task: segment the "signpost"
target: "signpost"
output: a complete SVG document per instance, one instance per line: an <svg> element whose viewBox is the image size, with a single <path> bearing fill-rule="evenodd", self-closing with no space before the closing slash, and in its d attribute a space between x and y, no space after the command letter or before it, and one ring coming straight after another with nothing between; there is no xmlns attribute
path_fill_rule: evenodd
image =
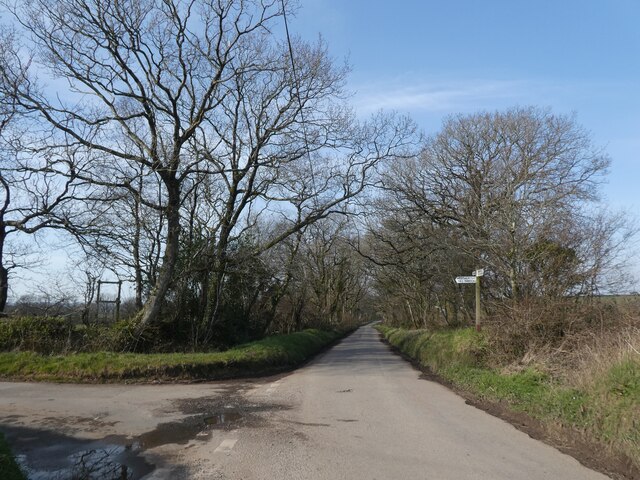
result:
<svg viewBox="0 0 640 480"><path fill-rule="evenodd" d="M475 284L475 305L476 309L475 314L475 321L476 331L480 332L481 328L481 299L480 292L481 282L481 278L484 274L484 269L478 269L472 272L472 276L460 276L455 278L456 283L461 284Z"/></svg>
<svg viewBox="0 0 640 480"><path fill-rule="evenodd" d="M475 303L476 308L475 321L476 331L480 333L481 327L481 298L480 293L481 281L481 277L484 273L483 269L481 274L479 270L476 270L476 274Z"/></svg>
<svg viewBox="0 0 640 480"><path fill-rule="evenodd" d="M472 276L460 276L455 278L456 283L461 284L471 284L476 283L476 278L478 277Z"/></svg>

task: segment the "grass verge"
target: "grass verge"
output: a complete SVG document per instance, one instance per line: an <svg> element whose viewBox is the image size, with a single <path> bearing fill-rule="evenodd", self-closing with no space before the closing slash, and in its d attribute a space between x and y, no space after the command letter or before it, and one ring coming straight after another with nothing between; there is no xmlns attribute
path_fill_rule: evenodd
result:
<svg viewBox="0 0 640 480"><path fill-rule="evenodd" d="M16 462L9 446L1 432L0 433L0 478L4 480L26 480L26 478L20 469Z"/></svg>
<svg viewBox="0 0 640 480"><path fill-rule="evenodd" d="M0 353L0 379L69 382L106 382L127 380L145 382L163 380L211 380L272 374L288 370L301 364L347 333L311 329L290 334L273 336L232 348L223 352L147 354L103 352L62 355L43 355L30 352L10 352Z"/></svg>
<svg viewBox="0 0 640 480"><path fill-rule="evenodd" d="M640 356L629 356L612 365L608 370L581 389L565 384L532 367L508 373L486 366L487 346L484 336L469 328L443 331L405 330L378 325L378 329L389 343L398 350L449 383L481 399L506 404L510 410L523 413L541 422L544 428L550 431L559 428L569 428L587 442L605 447L612 456L619 460L623 478L634 478L640 471Z"/></svg>

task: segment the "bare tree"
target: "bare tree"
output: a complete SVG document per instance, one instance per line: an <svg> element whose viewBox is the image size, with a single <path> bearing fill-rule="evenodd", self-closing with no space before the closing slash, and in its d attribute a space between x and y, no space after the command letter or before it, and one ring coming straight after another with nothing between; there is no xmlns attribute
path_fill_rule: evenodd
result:
<svg viewBox="0 0 640 480"><path fill-rule="evenodd" d="M534 108L517 108L501 112L452 117L445 121L442 130L427 140L422 155L388 164L384 172L383 188L368 214L370 220L358 247L361 254L371 261L381 311L386 318L418 327L433 323L455 323L465 318L473 299L452 282L457 275L469 275L477 267L485 267L484 292L487 306L514 302L529 297L559 298L619 289L624 279L621 256L636 230L627 216L600 210L598 193L609 163L607 155L593 146L589 136L573 118Z"/></svg>
<svg viewBox="0 0 640 480"><path fill-rule="evenodd" d="M262 34L270 21L279 15L278 2L216 2L146 1L36 0L7 6L24 29L30 33L37 61L54 78L66 79L74 97L55 100L38 89L34 83L20 84L15 71L4 69L3 78L20 107L52 128L48 146L64 148L70 145L85 148L88 162L85 179L91 183L136 191L130 177L117 175L122 168L112 169L111 165L123 162L133 169L143 168L156 173L163 183L165 196L162 203L149 202L150 206L162 210L167 222L162 267L145 307L142 319L143 324L155 320L173 277L177 260L183 181L196 165L185 157L185 146L203 122L226 96L226 81L238 72L229 69L232 60L244 47L243 38ZM117 140L123 135L138 147L139 153L122 146Z"/></svg>
<svg viewBox="0 0 640 480"><path fill-rule="evenodd" d="M212 227L209 253L218 264L207 301L206 318L214 323L218 303L216 296L224 275L225 249L239 220L251 217L247 207L260 197L263 209L279 203L275 216L288 209L284 204L304 203L304 216L262 247L267 248L328 213L366 188L370 173L379 159L399 153L410 135L410 126L381 119L368 125L342 130L353 119L339 101L344 70L333 67L323 46L312 47L297 41L295 46L297 69L292 67L289 49L277 43L269 28L289 5L278 1L160 1L34 0L6 5L29 37L35 64L51 78L68 81L69 91L56 97L32 82L20 83L17 72L25 71L27 62L20 57L17 69L4 68L1 73L6 90L32 119L50 127L43 134L38 149L75 149L84 154L74 166L80 178L89 184L127 192L141 204L157 210L165 221L162 263L141 315L141 325L155 321L176 273L182 225L181 208L194 187L206 179L218 222ZM162 184L162 200L139 191L136 178L156 176ZM315 165L316 184L305 177L310 172L289 164L305 159Z"/></svg>
<svg viewBox="0 0 640 480"><path fill-rule="evenodd" d="M21 148L24 137L28 135L27 128L22 122L23 111L15 93L30 81L25 70L16 62L17 44L14 32L4 29L0 34L0 70L12 72L11 79L4 77L0 80L1 85L0 90L0 313L4 312L8 296L10 270L24 266L9 249L8 240L18 234L34 234L48 228L63 228L69 220L68 204L74 199L76 184L75 172L69 167L68 156L71 152L63 151L53 154L45 154L41 151L25 155ZM64 177L57 176L59 172L65 172Z"/></svg>
<svg viewBox="0 0 640 480"><path fill-rule="evenodd" d="M494 281L504 285L503 294L515 298L528 289L527 278L532 243L544 240L563 243L562 235L571 228L572 222L583 214L585 205L597 198L597 188L609 163L607 156L592 146L589 136L571 117L554 115L544 110L528 108L453 117L446 121L441 132L429 140L420 158L401 164L387 183L388 188L400 192L400 199L407 208L426 217L439 224L458 230L462 236L458 248L470 255L478 265L489 267L495 276Z"/></svg>

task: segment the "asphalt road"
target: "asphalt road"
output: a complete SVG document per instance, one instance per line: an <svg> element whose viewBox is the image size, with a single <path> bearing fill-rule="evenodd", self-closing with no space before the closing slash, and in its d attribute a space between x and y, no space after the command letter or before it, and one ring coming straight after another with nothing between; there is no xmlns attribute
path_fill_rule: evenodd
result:
<svg viewBox="0 0 640 480"><path fill-rule="evenodd" d="M503 421L466 404L464 400L441 385L420 378L420 374L378 340L377 332L367 325L304 368L283 377L192 385L71 385L0 383L0 425L34 479L61 478L72 472L92 469L105 477L125 465L131 478L160 479L418 479L474 479L501 480L572 479L589 480L608 478L580 465L576 460L524 434Z"/></svg>

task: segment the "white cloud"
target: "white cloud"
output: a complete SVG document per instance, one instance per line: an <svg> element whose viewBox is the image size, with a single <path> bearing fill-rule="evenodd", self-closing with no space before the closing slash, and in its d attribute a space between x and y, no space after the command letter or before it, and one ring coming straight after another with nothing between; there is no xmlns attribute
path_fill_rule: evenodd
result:
<svg viewBox="0 0 640 480"><path fill-rule="evenodd" d="M636 86L619 82L584 80L583 81L550 79L502 79L472 78L462 79L426 78L411 74L391 79L353 85L357 92L352 101L360 114L367 115L380 109L423 114L438 114L475 111L483 109L497 109L515 105L531 105L548 106L569 111L587 109L595 103L609 104L619 99L620 93L635 90Z"/></svg>
<svg viewBox="0 0 640 480"><path fill-rule="evenodd" d="M451 111L465 111L471 109L489 108L502 105L506 103L524 103L527 97L531 97L532 87L539 91L542 85L535 85L531 82L506 80L475 80L453 81L415 81L401 82L396 80L391 82L365 85L358 87L354 100L357 110L362 114L367 114L381 109L403 111L441 113Z"/></svg>

